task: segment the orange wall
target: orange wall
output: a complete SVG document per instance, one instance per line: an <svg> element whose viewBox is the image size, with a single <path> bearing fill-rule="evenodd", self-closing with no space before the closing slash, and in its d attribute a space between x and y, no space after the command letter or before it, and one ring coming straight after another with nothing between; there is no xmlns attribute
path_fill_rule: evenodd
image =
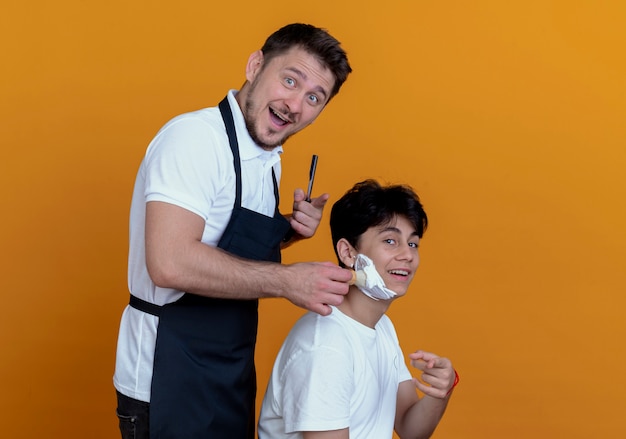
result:
<svg viewBox="0 0 626 439"><path fill-rule="evenodd" d="M118 320L127 298L126 275L127 217L134 175L148 141L165 121L178 113L216 104L226 91L242 84L246 58L271 31L290 21L308 21L329 28L346 46L355 72L316 124L286 144L283 201L295 187L305 185L311 153L320 154L315 190L331 192L334 200L354 182L369 177L412 184L424 200L432 224L422 244L422 265L409 295L390 310L405 350L426 349L451 357L462 379L436 438L624 438L625 391L626 221L624 170L626 166L626 6L620 1L370 1L294 3L240 2L233 9L207 1L112 1L101 3L64 0L57 2L5 2L0 19L0 110L2 227L0 237L4 311L0 320L1 353L0 436L14 438L71 437L117 438L112 377ZM301 310L279 300L263 302L258 352L260 398L277 348ZM326 215L318 237L284 253L286 261L333 260Z"/></svg>

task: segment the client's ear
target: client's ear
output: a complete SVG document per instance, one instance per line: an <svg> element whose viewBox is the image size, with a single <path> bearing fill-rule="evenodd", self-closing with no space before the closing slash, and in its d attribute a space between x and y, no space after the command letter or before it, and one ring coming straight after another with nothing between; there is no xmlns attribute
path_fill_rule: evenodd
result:
<svg viewBox="0 0 626 439"><path fill-rule="evenodd" d="M356 256L358 252L356 250L345 238L341 238L337 243L336 248L339 258L344 265L351 268L354 266L354 261Z"/></svg>

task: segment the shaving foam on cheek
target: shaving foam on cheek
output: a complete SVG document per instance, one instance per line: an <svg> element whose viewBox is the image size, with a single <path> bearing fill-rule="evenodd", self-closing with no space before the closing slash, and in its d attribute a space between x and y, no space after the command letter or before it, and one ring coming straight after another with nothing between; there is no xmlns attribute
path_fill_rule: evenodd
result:
<svg viewBox="0 0 626 439"><path fill-rule="evenodd" d="M396 293L386 287L384 282L370 258L362 254L358 254L356 257L354 267L355 272L351 284L356 286L366 295L374 300L385 299L389 299L395 297Z"/></svg>

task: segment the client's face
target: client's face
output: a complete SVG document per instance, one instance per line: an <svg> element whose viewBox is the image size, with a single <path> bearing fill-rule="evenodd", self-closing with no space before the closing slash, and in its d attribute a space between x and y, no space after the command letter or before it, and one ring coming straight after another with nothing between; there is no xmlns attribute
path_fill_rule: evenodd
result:
<svg viewBox="0 0 626 439"><path fill-rule="evenodd" d="M406 217L398 216L387 224L370 228L360 236L358 244L358 252L368 256L373 262L378 272L384 281L386 286L400 296L405 294L412 280L419 263L419 257L418 248L420 240L414 227Z"/></svg>

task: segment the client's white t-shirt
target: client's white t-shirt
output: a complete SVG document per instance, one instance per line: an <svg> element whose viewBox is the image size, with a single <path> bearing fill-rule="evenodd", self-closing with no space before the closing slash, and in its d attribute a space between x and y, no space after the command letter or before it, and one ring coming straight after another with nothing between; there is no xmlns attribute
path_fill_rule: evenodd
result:
<svg viewBox="0 0 626 439"><path fill-rule="evenodd" d="M292 328L277 357L263 402L258 427L259 439L302 438L302 431L325 431L349 428L350 438L366 438L379 439L392 438L395 417L397 392L399 383L411 379L410 373L404 362L396 333L391 321L385 314L373 329L359 323L333 307L331 315L325 317L311 312L304 315Z"/></svg>

